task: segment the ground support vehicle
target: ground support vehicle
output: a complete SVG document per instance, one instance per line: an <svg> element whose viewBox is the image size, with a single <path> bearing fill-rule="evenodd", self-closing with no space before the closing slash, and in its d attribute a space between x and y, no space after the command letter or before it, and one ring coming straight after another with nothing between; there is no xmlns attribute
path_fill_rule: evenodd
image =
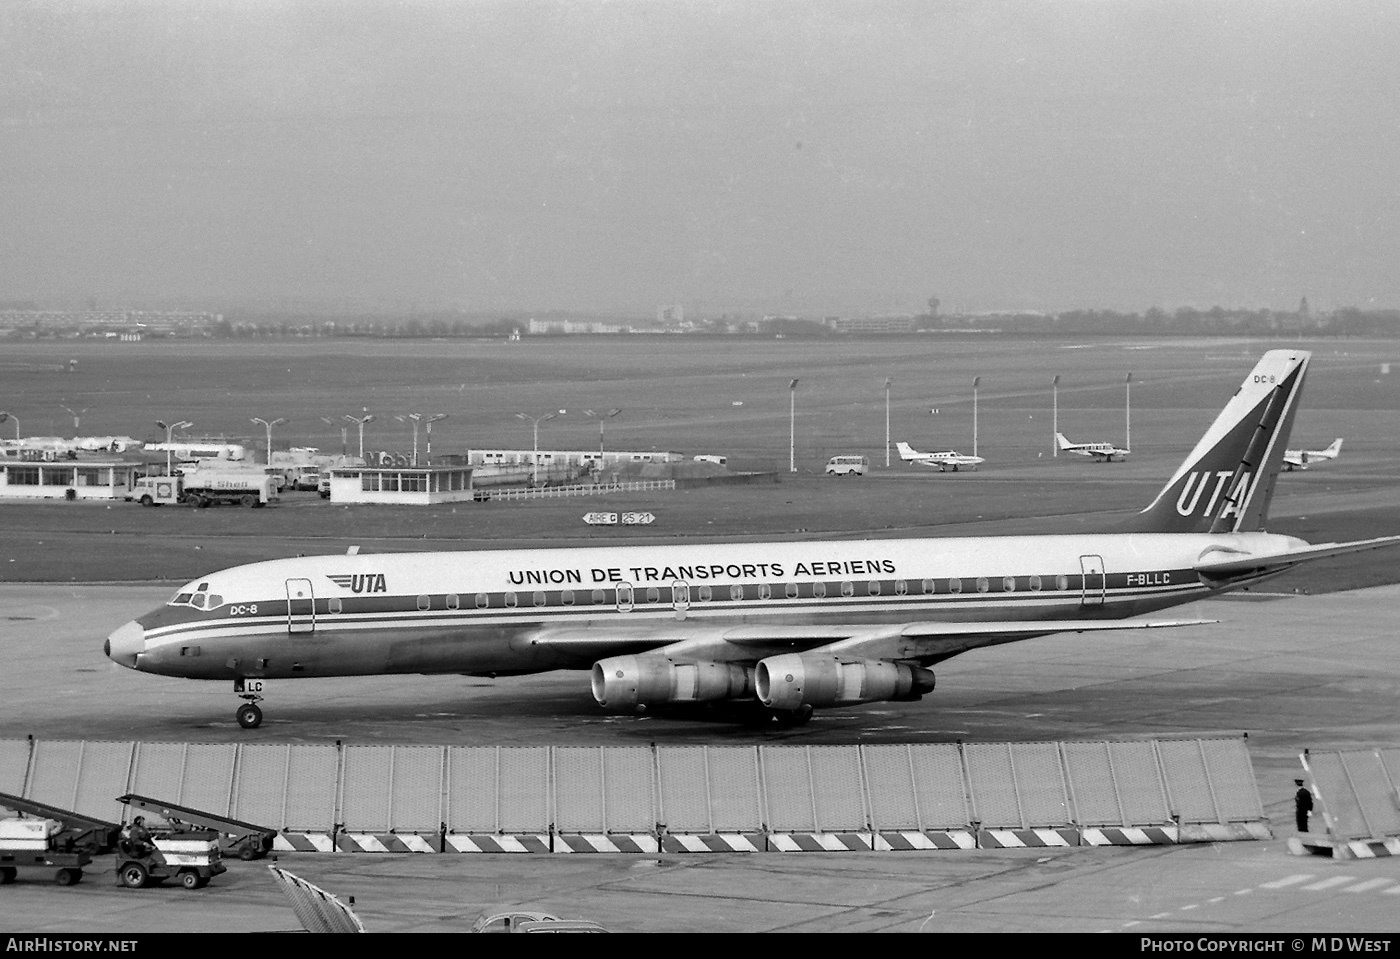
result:
<svg viewBox="0 0 1400 959"><path fill-rule="evenodd" d="M82 880L84 868L91 863L93 856L111 851L119 826L73 812L0 792L0 805L25 815L0 821L0 885L14 882L21 869L48 872L59 885L72 885Z"/></svg>
<svg viewBox="0 0 1400 959"><path fill-rule="evenodd" d="M277 830L212 813L136 794L127 794L117 798L119 802L151 813L172 824L172 835L179 836L186 830L216 832L221 854L249 861L262 858L272 849Z"/></svg>
<svg viewBox="0 0 1400 959"><path fill-rule="evenodd" d="M125 498L147 506L179 504L201 507L222 504L261 507L278 498L276 479L261 471L249 469L215 469L198 467L187 469L180 475L137 477Z"/></svg>
<svg viewBox="0 0 1400 959"><path fill-rule="evenodd" d="M832 457L828 462L825 468L826 475L865 475L869 467L868 457L861 455L838 455Z"/></svg>
<svg viewBox="0 0 1400 959"><path fill-rule="evenodd" d="M211 878L226 871L219 849L218 834L215 830L153 831L151 842L146 843L123 838L117 844L116 872L118 884L132 888L140 888L176 877L186 889L198 889L208 884Z"/></svg>

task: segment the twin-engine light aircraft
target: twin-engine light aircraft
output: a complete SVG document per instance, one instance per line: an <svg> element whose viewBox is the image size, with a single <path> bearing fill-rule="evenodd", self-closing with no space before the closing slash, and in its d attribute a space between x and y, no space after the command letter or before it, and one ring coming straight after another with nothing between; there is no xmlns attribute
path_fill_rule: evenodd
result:
<svg viewBox="0 0 1400 959"><path fill-rule="evenodd" d="M1198 624L1202 621L1128 619L1259 581L1305 561L1400 543L1400 536L1317 546L1263 529L1309 360L1307 352L1280 349L1265 355L1157 497L1119 533L706 545L698 544L306 557L255 563L203 576L180 588L167 604L111 633L104 650L113 661L141 672L234 682L240 725L256 728L263 716L257 702L273 679L399 673L521 674L558 669L591 669L592 695L605 710L619 712L727 701L752 703L777 723L802 723L818 708L919 699L936 685L932 666L968 650L1056 633Z"/></svg>
<svg viewBox="0 0 1400 959"><path fill-rule="evenodd" d="M960 467L970 467L974 468L985 461L983 457L962 454L952 450L929 452L921 452L913 449L908 443L901 441L896 444L901 460L917 465L938 466L941 472L950 468L956 473Z"/></svg>
<svg viewBox="0 0 1400 959"><path fill-rule="evenodd" d="M1059 451L1094 457L1097 462L1112 462L1114 457L1118 457L1120 461L1130 454L1130 450L1117 447L1110 443L1105 442L1083 443L1073 443L1062 433L1056 432L1056 439Z"/></svg>
<svg viewBox="0 0 1400 959"><path fill-rule="evenodd" d="M1284 470L1291 471L1295 469L1305 470L1312 463L1335 459L1339 455L1344 438L1336 438L1329 446L1322 450L1286 450L1284 454Z"/></svg>

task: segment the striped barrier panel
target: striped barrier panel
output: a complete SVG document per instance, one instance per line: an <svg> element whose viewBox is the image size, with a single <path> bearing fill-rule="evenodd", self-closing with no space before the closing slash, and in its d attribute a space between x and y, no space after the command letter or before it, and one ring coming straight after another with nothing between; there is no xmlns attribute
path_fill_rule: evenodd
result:
<svg viewBox="0 0 1400 959"><path fill-rule="evenodd" d="M1400 856L1400 837L1392 837L1381 840L1358 840L1344 841L1304 839L1290 836L1288 843L1290 852L1295 855L1328 855L1337 860L1352 859L1375 858L1391 856Z"/></svg>
<svg viewBox="0 0 1400 959"><path fill-rule="evenodd" d="M554 853L656 853L660 851L660 844L655 836L648 834L555 834Z"/></svg>
<svg viewBox="0 0 1400 959"><path fill-rule="evenodd" d="M780 852L823 852L872 851L871 833L774 833L767 836L767 847L769 851Z"/></svg>
<svg viewBox="0 0 1400 959"><path fill-rule="evenodd" d="M1138 845L1162 845L1179 843L1177 826L1167 826L1135 827L1086 827L1081 830L1081 844L1091 846Z"/></svg>
<svg viewBox="0 0 1400 959"><path fill-rule="evenodd" d="M977 833L977 844L979 848L989 849L1002 848L1029 848L1068 847L1081 845L1080 832L1077 828L1067 827L1054 829L1047 828L1027 829L983 829Z"/></svg>
<svg viewBox="0 0 1400 959"><path fill-rule="evenodd" d="M955 849L971 850L977 847L976 836L969 830L925 831L882 831L875 836L874 851L913 851Z"/></svg>
<svg viewBox="0 0 1400 959"><path fill-rule="evenodd" d="M661 851L667 853L710 853L761 852L766 851L765 837L761 834L730 834L667 834L661 837Z"/></svg>

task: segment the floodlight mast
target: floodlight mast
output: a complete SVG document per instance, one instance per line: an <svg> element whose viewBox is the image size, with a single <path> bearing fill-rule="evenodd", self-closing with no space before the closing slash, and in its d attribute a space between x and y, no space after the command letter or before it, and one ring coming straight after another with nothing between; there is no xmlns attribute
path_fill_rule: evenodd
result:
<svg viewBox="0 0 1400 959"><path fill-rule="evenodd" d="M250 422L264 426L266 433L266 463L269 467L271 463L272 430L275 426L287 423L288 419L283 417L279 417L270 421L260 418L250 418Z"/></svg>
<svg viewBox="0 0 1400 959"><path fill-rule="evenodd" d="M601 468L604 451L604 425L607 419L614 417L623 411L619 408L613 408L600 413L590 409L584 410L584 414L590 418L598 421L600 430L599 451L599 466Z"/></svg>
<svg viewBox="0 0 1400 959"><path fill-rule="evenodd" d="M799 381L795 378L790 381L790 472L795 474L795 391Z"/></svg>
<svg viewBox="0 0 1400 959"><path fill-rule="evenodd" d="M520 412L513 414L518 418L532 422L533 426L532 481L532 485L538 485L538 448L539 424L565 413L562 409L555 412L546 413L538 417L532 417L527 414Z"/></svg>
<svg viewBox="0 0 1400 959"><path fill-rule="evenodd" d="M155 424L160 428L166 430L167 475L170 475L172 470L172 452L171 447L173 443L173 432L178 429L192 427L194 424L190 421L180 421L168 424L158 419Z"/></svg>
<svg viewBox="0 0 1400 959"><path fill-rule="evenodd" d="M358 424L359 432L359 457L363 465L364 461L364 428L365 424L374 420L375 414L368 414L366 407L364 416L358 417L348 414L344 414L344 419L352 423Z"/></svg>

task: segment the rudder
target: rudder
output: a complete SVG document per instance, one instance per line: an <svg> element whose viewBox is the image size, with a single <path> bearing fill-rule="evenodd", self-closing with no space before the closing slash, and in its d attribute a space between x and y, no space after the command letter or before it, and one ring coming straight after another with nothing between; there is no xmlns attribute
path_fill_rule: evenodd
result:
<svg viewBox="0 0 1400 959"><path fill-rule="evenodd" d="M1265 354L1155 500L1130 523L1133 530L1156 532L1224 532L1263 530L1311 354L1300 350L1273 350Z"/></svg>

